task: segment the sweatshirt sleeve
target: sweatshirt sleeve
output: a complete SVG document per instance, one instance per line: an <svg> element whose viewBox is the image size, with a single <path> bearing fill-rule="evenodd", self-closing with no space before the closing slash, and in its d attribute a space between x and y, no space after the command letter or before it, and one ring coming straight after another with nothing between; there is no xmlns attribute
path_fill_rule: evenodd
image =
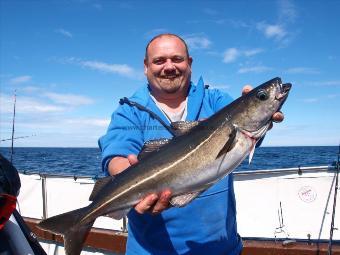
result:
<svg viewBox="0 0 340 255"><path fill-rule="evenodd" d="M233 101L233 98L228 94L221 91L217 89L211 89L210 92L210 104L213 108L214 112L216 112L223 108L223 107L227 105Z"/></svg>
<svg viewBox="0 0 340 255"><path fill-rule="evenodd" d="M111 117L111 121L107 130L106 134L99 139L98 143L100 148L102 152L102 168L104 172L108 173L108 164L111 159L116 156L121 156L125 157L130 154L138 154L143 145L143 132L137 112L133 108L126 105L120 105L117 110L113 113Z"/></svg>

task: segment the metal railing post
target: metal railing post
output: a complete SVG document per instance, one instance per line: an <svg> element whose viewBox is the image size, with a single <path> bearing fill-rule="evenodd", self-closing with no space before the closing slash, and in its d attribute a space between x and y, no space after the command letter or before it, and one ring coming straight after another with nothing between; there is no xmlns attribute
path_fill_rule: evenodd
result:
<svg viewBox="0 0 340 255"><path fill-rule="evenodd" d="M128 232L127 227L127 217L125 217L127 216L123 217L123 225L122 230L125 234L126 233Z"/></svg>
<svg viewBox="0 0 340 255"><path fill-rule="evenodd" d="M43 219L46 219L48 217L47 210L47 194L46 181L46 177L45 175L41 175L42 181L42 190L43 206Z"/></svg>

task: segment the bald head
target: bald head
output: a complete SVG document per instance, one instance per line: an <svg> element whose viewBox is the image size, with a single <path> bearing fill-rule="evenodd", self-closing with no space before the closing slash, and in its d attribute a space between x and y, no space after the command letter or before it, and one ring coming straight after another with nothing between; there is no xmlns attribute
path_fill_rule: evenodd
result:
<svg viewBox="0 0 340 255"><path fill-rule="evenodd" d="M148 60L149 56L148 55L148 51L151 44L156 40L164 37L168 37L171 38L171 37L179 39L183 44L185 48L186 52L186 57L189 57L189 54L188 47L185 41L179 36L174 34L168 33L162 33L164 34L160 34L152 38L148 43L146 47L145 54L145 60Z"/></svg>

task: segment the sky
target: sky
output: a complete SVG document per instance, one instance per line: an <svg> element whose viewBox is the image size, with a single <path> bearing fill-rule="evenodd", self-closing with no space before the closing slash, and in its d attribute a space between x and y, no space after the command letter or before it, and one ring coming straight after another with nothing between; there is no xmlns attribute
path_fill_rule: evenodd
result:
<svg viewBox="0 0 340 255"><path fill-rule="evenodd" d="M340 120L339 116L340 102L340 1L307 0L293 1L271 1L267 0L251 1L141 1L57 0L53 1L25 0L0 0L0 140L11 138L14 97L16 92L15 137L20 137L13 142L16 147L97 147L97 139L105 134L112 112L117 108L119 99L125 96L130 96L140 87L147 83L143 73L143 60L146 44L155 35L168 32L178 34L186 40L190 54L193 58L192 80L195 84L201 75L206 83L236 98L240 96L242 87L247 84L256 86L276 77L294 85L282 110L286 119L268 132L263 146L291 146L338 145L340 141ZM0 146L10 146L10 141L1 141Z"/></svg>

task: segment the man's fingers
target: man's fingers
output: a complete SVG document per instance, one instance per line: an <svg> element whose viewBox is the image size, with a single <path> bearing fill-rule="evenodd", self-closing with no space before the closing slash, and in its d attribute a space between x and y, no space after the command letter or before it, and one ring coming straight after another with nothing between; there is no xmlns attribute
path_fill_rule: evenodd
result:
<svg viewBox="0 0 340 255"><path fill-rule="evenodd" d="M251 85L245 85L242 90L242 95L244 95L250 92L253 88Z"/></svg>
<svg viewBox="0 0 340 255"><path fill-rule="evenodd" d="M282 112L278 111L279 112L274 113L272 117L272 119L273 121L278 123L283 121L284 119L284 114Z"/></svg>
<svg viewBox="0 0 340 255"><path fill-rule="evenodd" d="M160 197L154 206L151 211L152 214L156 214L161 213L161 212L169 207L169 200L171 196L171 192L170 190L166 190L161 193Z"/></svg>
<svg viewBox="0 0 340 255"><path fill-rule="evenodd" d="M148 212L154 214L162 213L161 212L169 207L169 200L171 196L171 191L169 190L165 190L159 195L155 194L151 194L147 196L143 199L135 206L135 210L139 213L142 214Z"/></svg>
<svg viewBox="0 0 340 255"><path fill-rule="evenodd" d="M135 206L135 210L139 213L142 214L150 210L155 204L158 198L157 194L150 194L143 199Z"/></svg>
<svg viewBox="0 0 340 255"><path fill-rule="evenodd" d="M138 163L138 160L136 155L132 154L131 154L127 156L127 158L129 161L130 165L134 165L134 164Z"/></svg>

